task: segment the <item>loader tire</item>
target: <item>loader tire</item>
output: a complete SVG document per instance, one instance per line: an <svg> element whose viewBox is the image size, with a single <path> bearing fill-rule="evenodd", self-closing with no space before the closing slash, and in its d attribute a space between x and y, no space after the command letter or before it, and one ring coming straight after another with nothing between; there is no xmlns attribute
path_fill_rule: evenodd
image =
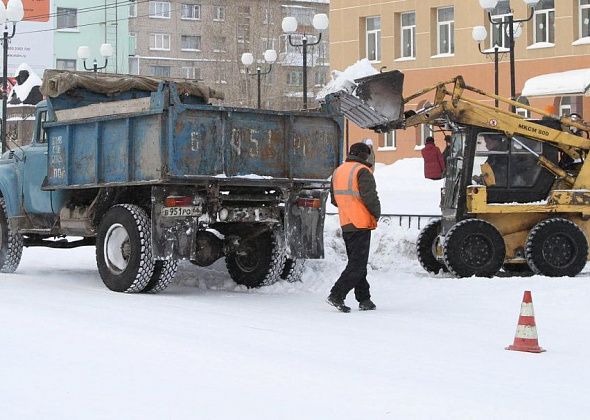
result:
<svg viewBox="0 0 590 420"><path fill-rule="evenodd" d="M172 282L177 272L178 266L178 260L156 260L154 263L154 271L148 283L142 292L149 293L158 293L166 289Z"/></svg>
<svg viewBox="0 0 590 420"><path fill-rule="evenodd" d="M562 218L552 218L537 223L529 233L526 244L525 253L528 264L535 273L551 277L574 276L580 273L586 263L588 255L588 244L586 236L580 228L570 220Z"/></svg>
<svg viewBox="0 0 590 420"><path fill-rule="evenodd" d="M276 232L267 231L251 239L243 239L240 244L240 249L233 253L226 255L226 266L231 278L238 284L244 285L249 288L256 288L272 284L279 280L284 268L284 251L281 246Z"/></svg>
<svg viewBox="0 0 590 420"><path fill-rule="evenodd" d="M285 258L285 259L282 271L280 275L281 279L291 283L300 282L302 279L304 267L305 260L301 259L291 258Z"/></svg>
<svg viewBox="0 0 590 420"><path fill-rule="evenodd" d="M444 249L444 258L445 264L451 273L458 277L468 277L472 276L493 277L502 267L505 257L505 243L499 231L492 225L486 221L475 219L466 219L453 226L445 236Z"/></svg>
<svg viewBox="0 0 590 420"><path fill-rule="evenodd" d="M436 220L429 223L423 228L418 237L416 248L418 259L424 270L430 273L437 274L442 270L444 272L448 271L446 266L436 258L434 250L436 240L441 230L441 220Z"/></svg>
<svg viewBox="0 0 590 420"><path fill-rule="evenodd" d="M100 275L105 285L111 290L118 292L136 293L144 290L152 277L154 270L154 263L151 250L151 226L150 219L146 212L138 206L129 204L122 204L111 207L101 221L97 232L96 255L97 264Z"/></svg>
<svg viewBox="0 0 590 420"><path fill-rule="evenodd" d="M4 198L0 196L0 273L11 273L15 272L19 265L22 256L23 246L23 238L21 234L10 229L8 221L6 206Z"/></svg>

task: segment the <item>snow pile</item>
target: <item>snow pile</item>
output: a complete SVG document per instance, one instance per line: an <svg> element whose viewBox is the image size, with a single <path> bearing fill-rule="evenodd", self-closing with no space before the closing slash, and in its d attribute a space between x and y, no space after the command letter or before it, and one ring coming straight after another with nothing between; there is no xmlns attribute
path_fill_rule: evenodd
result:
<svg viewBox="0 0 590 420"><path fill-rule="evenodd" d="M326 95L346 89L350 94L356 85L354 80L360 78L373 75L379 72L373 67L368 59L365 58L360 60L348 67L344 71L332 70L332 78L317 95L315 99L319 100L323 99Z"/></svg>

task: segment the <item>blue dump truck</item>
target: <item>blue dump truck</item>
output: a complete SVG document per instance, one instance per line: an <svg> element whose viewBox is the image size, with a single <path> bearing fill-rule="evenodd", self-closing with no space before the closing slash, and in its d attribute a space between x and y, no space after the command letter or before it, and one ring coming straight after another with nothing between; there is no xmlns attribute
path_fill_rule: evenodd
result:
<svg viewBox="0 0 590 420"><path fill-rule="evenodd" d="M57 71L45 71L42 91L47 99L36 107L36 132L30 145L14 148L0 158L0 272L13 272L17 269L24 247L47 247L68 249L80 246L95 246L98 271L108 289L120 292L160 292L174 279L179 260L189 260L197 266L207 266L224 257L230 277L236 282L251 287L263 286L279 280L296 281L300 279L304 260L323 258L323 226L330 176L342 158L343 119L328 98L320 111L300 112L283 112L209 105L210 98L221 98L218 93L198 83L138 77Z"/></svg>

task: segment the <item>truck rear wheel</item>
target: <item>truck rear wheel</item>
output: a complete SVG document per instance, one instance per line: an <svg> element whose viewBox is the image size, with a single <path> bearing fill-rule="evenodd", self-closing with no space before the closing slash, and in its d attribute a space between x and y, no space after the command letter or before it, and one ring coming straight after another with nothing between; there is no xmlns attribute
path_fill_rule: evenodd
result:
<svg viewBox="0 0 590 420"><path fill-rule="evenodd" d="M276 232L268 231L253 237L241 240L239 248L236 252L226 255L226 266L231 277L236 283L247 286L249 288L255 288L272 284L278 281L283 270L284 262L284 253L279 241Z"/></svg>
<svg viewBox="0 0 590 420"><path fill-rule="evenodd" d="M574 276L580 273L586 264L588 253L588 242L582 230L570 220L562 218L552 218L537 223L530 232L526 243L525 252L528 264L536 274L540 274L551 277Z"/></svg>
<svg viewBox="0 0 590 420"><path fill-rule="evenodd" d="M143 290L143 292L158 293L166 289L172 282L176 274L178 267L178 260L157 260L154 264L154 271L147 285Z"/></svg>
<svg viewBox="0 0 590 420"><path fill-rule="evenodd" d="M17 232L12 231L9 226L5 201L3 197L0 197L0 272L5 273L12 273L16 271L21 259L23 248L23 237Z"/></svg>
<svg viewBox="0 0 590 420"><path fill-rule="evenodd" d="M112 291L134 293L143 291L154 274L154 266L151 250L151 229L150 218L144 210L136 205L122 204L111 207L101 221L97 232L96 255L98 270L105 285Z"/></svg>
<svg viewBox="0 0 590 420"><path fill-rule="evenodd" d="M441 220L435 220L426 225L422 230L418 238L416 247L418 259L424 270L430 273L437 274L442 270L444 271L448 271L445 265L436 258L435 251L436 241L441 229Z"/></svg>
<svg viewBox="0 0 590 420"><path fill-rule="evenodd" d="M466 219L453 226L445 236L444 251L444 260L447 267L455 276L460 277L480 276L485 277L493 277L502 267L505 257L505 243L499 231L492 225L486 221L475 219Z"/></svg>
<svg viewBox="0 0 590 420"><path fill-rule="evenodd" d="M303 274L305 260L301 259L291 258L285 258L285 259L282 271L280 275L281 279L291 283L300 282L302 278Z"/></svg>

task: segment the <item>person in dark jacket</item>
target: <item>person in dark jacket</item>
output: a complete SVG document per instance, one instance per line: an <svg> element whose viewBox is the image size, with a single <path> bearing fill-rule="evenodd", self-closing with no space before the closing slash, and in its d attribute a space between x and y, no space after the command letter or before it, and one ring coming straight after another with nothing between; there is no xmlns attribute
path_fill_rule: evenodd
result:
<svg viewBox="0 0 590 420"><path fill-rule="evenodd" d="M422 150L421 153L424 160L424 176L429 179L436 180L441 179L446 167L441 151L434 143L434 138L430 136L425 139L425 146Z"/></svg>
<svg viewBox="0 0 590 420"><path fill-rule="evenodd" d="M377 226L377 221L381 214L381 208L374 177L371 170L371 165L368 161L371 151L370 147L363 143L355 143L350 147L349 154L345 162L337 168L332 177L331 192L331 202L338 207L340 222L348 259L348 264L332 288L327 302L343 312L350 312L350 307L346 306L344 301L348 293L354 289L356 299L359 303L359 310L374 310L377 306L371 301L370 286L367 280L367 266L369 254L371 233Z"/></svg>

